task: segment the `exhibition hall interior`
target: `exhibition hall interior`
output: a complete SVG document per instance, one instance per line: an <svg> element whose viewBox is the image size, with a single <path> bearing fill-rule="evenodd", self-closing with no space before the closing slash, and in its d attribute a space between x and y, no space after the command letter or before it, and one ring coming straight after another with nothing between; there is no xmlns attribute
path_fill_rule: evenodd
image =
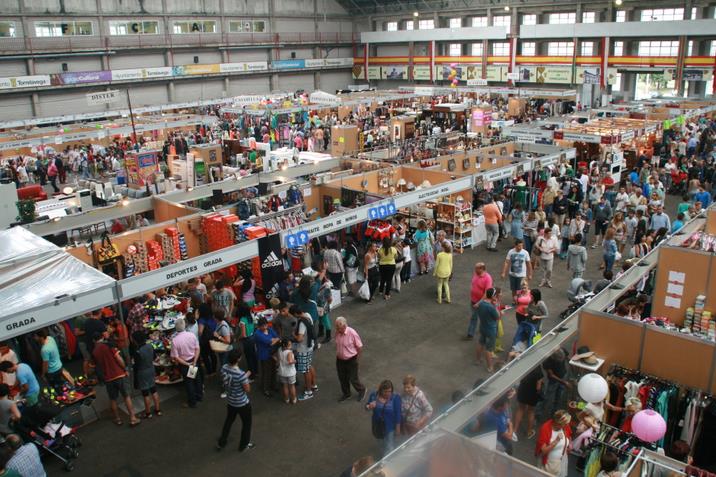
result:
<svg viewBox="0 0 716 477"><path fill-rule="evenodd" d="M0 15L0 477L211 475L377 477L663 477L716 475L716 172L716 4L711 0L255 0L2 0Z"/></svg>

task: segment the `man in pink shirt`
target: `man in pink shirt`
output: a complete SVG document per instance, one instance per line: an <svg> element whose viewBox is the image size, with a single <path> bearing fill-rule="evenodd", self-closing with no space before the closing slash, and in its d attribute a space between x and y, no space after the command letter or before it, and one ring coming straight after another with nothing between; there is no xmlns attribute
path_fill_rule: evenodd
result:
<svg viewBox="0 0 716 477"><path fill-rule="evenodd" d="M359 364L359 360L363 345L358 333L354 329L347 326L347 320L343 317L337 317L335 324L337 333L335 338L336 348L336 366L342 392L339 402L343 402L351 397L350 385L352 385L358 393L358 402L362 401L366 394L366 388L360 381L358 374Z"/></svg>
<svg viewBox="0 0 716 477"><path fill-rule="evenodd" d="M482 262L477 262L475 266L474 272L471 283L471 316L468 328L466 340L473 339L478 321L477 306L484 296L486 290L493 287L493 280L490 274L486 270L486 265Z"/></svg>
<svg viewBox="0 0 716 477"><path fill-rule="evenodd" d="M187 395L187 406L190 408L196 408L198 402L202 401L203 395L203 377L200 370L198 370L195 377L191 378L187 376L190 366L195 368L200 354L200 349L199 342L194 334L185 330L186 326L184 319L178 318L175 323L176 334L172 339L171 358L179 366Z"/></svg>
<svg viewBox="0 0 716 477"><path fill-rule="evenodd" d="M497 240L499 237L499 225L502 221L503 217L498 206L494 201L493 197L490 196L487 203L483 206L483 214L485 222L487 237L487 251L497 251L496 246Z"/></svg>

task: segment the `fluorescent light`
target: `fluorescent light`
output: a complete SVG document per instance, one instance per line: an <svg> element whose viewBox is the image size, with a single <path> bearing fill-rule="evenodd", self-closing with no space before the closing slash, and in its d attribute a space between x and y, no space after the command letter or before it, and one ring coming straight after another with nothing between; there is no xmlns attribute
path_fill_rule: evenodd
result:
<svg viewBox="0 0 716 477"><path fill-rule="evenodd" d="M414 17L418 17L419 16L419 12L418 11L414 11L413 14Z"/></svg>

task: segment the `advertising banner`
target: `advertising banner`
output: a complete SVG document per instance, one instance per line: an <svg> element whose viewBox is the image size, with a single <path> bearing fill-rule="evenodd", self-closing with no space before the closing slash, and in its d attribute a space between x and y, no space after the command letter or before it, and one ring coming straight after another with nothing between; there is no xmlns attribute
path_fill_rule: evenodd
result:
<svg viewBox="0 0 716 477"><path fill-rule="evenodd" d="M222 73L237 73L246 71L246 63L220 63L219 66L219 71Z"/></svg>
<svg viewBox="0 0 716 477"><path fill-rule="evenodd" d="M354 65L352 69L352 78L355 79L366 79L365 76L365 70L363 66L364 65Z"/></svg>
<svg viewBox="0 0 716 477"><path fill-rule="evenodd" d="M276 60L271 63L272 69L300 69L305 68L305 60L301 59L293 59L289 60Z"/></svg>
<svg viewBox="0 0 716 477"><path fill-rule="evenodd" d="M464 80L463 75L464 67L460 66L456 66L455 69L448 65L440 65L436 67L436 79L439 80L445 80L445 81L449 80L451 73L453 69L456 71L458 80Z"/></svg>
<svg viewBox="0 0 716 477"><path fill-rule="evenodd" d="M122 81L144 79L144 74L142 69L122 69L120 70L112 70L111 74L112 76L111 81Z"/></svg>
<svg viewBox="0 0 716 477"><path fill-rule="evenodd" d="M48 86L51 85L51 77L48 75L35 75L33 76L26 76L14 77L0 78L0 89L7 89L22 88Z"/></svg>
<svg viewBox="0 0 716 477"><path fill-rule="evenodd" d="M411 68L413 68L413 80L423 80L427 81L431 80L430 69L430 65L415 65Z"/></svg>
<svg viewBox="0 0 716 477"><path fill-rule="evenodd" d="M279 284L283 279L284 273L281 249L281 239L279 234L272 234L258 239L259 257L259 261L261 269L261 287L265 292L268 299L276 296L278 292Z"/></svg>
<svg viewBox="0 0 716 477"><path fill-rule="evenodd" d="M145 68L141 71L143 71L143 77L147 79L158 78L165 78L173 76L173 67L153 67L151 68Z"/></svg>
<svg viewBox="0 0 716 477"><path fill-rule="evenodd" d="M369 66L368 69L368 79L371 80L377 80L381 79L381 67L377 66Z"/></svg>
<svg viewBox="0 0 716 477"><path fill-rule="evenodd" d="M519 66L519 82L528 82L541 84L546 83L567 84L571 84L572 80L572 66Z"/></svg>
<svg viewBox="0 0 716 477"><path fill-rule="evenodd" d="M220 68L219 64L189 64L191 65L175 66L174 69L174 76L191 75L197 75L216 74L220 73ZM177 71L178 68L179 74Z"/></svg>
<svg viewBox="0 0 716 477"><path fill-rule="evenodd" d="M465 69L465 78L468 82L472 80L482 79L482 65L468 65Z"/></svg>
<svg viewBox="0 0 716 477"><path fill-rule="evenodd" d="M323 59L306 59L305 61L304 59L305 67L308 68L313 68L322 67L326 65L326 61Z"/></svg>
<svg viewBox="0 0 716 477"><path fill-rule="evenodd" d="M408 80L407 66L393 65L395 66L383 66L381 70L381 75L382 79L393 80Z"/></svg>
<svg viewBox="0 0 716 477"><path fill-rule="evenodd" d="M325 66L331 67L344 66L352 66L354 61L352 57L350 58L327 58L324 60Z"/></svg>
<svg viewBox="0 0 716 477"><path fill-rule="evenodd" d="M71 72L51 75L51 84L56 86L59 85L67 85L91 83L104 82L108 82L112 80L112 76L111 71L92 71L90 72Z"/></svg>
<svg viewBox="0 0 716 477"><path fill-rule="evenodd" d="M575 84L600 84L600 67L592 67L578 66L576 69Z"/></svg>
<svg viewBox="0 0 716 477"><path fill-rule="evenodd" d="M507 67L499 65L488 65L486 72L486 78L488 81L501 82L507 82Z"/></svg>
<svg viewBox="0 0 716 477"><path fill-rule="evenodd" d="M255 61L253 62L247 62L245 63L246 67L246 71L264 71L268 70L268 63L265 61Z"/></svg>

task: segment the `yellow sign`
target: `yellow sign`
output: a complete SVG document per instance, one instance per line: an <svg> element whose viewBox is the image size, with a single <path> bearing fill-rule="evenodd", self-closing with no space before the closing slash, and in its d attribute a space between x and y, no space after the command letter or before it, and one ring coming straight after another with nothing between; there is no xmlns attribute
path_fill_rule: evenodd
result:
<svg viewBox="0 0 716 477"><path fill-rule="evenodd" d="M220 73L220 64L195 64L193 65L183 65L184 74L189 75L195 75L216 74Z"/></svg>

